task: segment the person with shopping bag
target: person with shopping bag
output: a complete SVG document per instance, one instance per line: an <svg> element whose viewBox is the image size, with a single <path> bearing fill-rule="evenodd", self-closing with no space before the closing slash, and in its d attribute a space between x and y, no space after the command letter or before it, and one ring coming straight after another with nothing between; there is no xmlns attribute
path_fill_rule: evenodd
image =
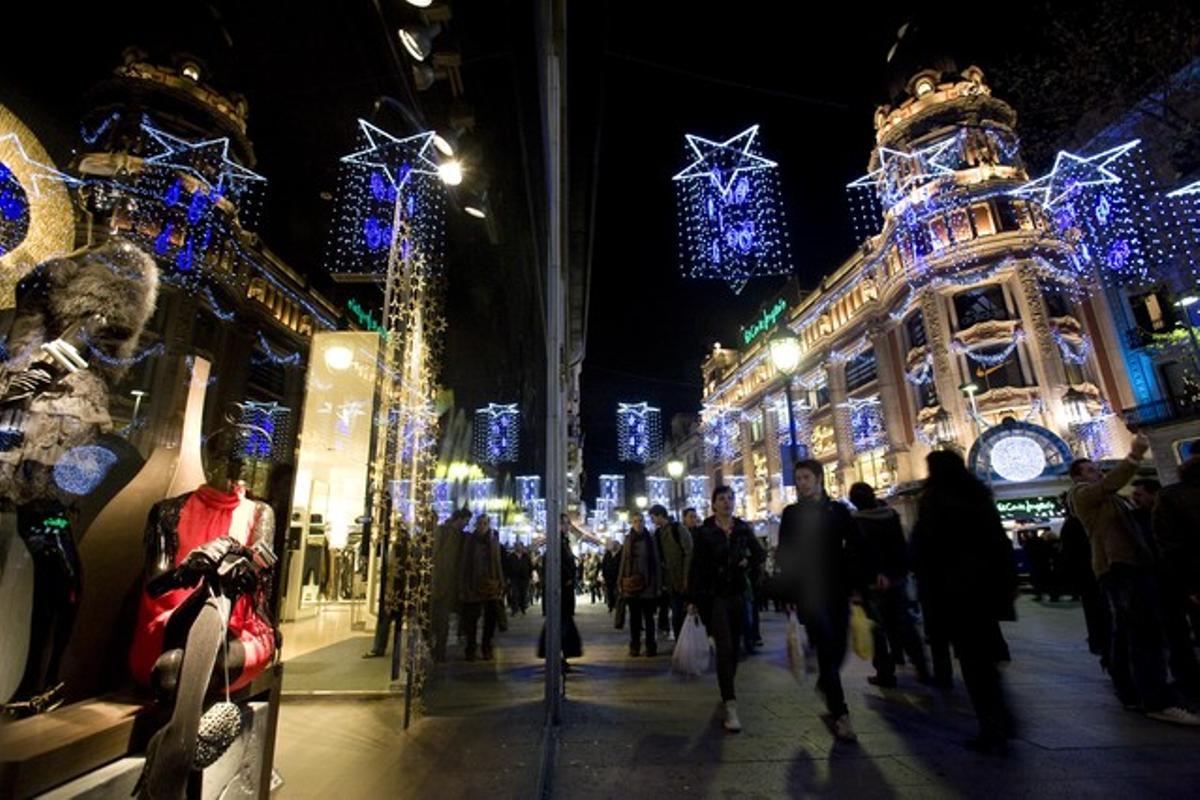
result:
<svg viewBox="0 0 1200 800"><path fill-rule="evenodd" d="M713 516L705 520L694 536L691 567L687 586L689 615L698 614L715 642L717 675L724 711L723 727L732 734L741 731L742 725L738 716L734 683L745 603L749 593L751 577L765 561L765 552L748 524L733 515L735 496L730 486L718 486L712 493Z"/></svg>
<svg viewBox="0 0 1200 800"><path fill-rule="evenodd" d="M644 517L641 512L634 512L631 516L631 529L627 535L623 546L618 583L621 595L626 604L630 628L629 656L636 657L641 654L641 637L643 626L645 630L646 656L651 657L657 656L657 643L655 633L655 615L661 590L661 563L657 544L644 523Z"/></svg>
<svg viewBox="0 0 1200 800"><path fill-rule="evenodd" d="M869 570L863 562L865 555L860 532L847 507L829 498L824 489L823 465L819 461L807 459L795 463L794 475L798 501L784 508L780 523L777 561L781 576L779 583L790 596L787 601L805 623L809 640L817 652L818 670L817 688L824 694L832 734L841 742L855 742L857 738L851 723L840 678L840 670L846 654L850 616L851 594L863 595Z"/></svg>

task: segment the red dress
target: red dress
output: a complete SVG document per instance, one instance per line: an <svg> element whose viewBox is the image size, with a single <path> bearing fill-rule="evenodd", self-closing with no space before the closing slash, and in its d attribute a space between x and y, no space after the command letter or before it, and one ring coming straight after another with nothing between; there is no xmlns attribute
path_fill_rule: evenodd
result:
<svg viewBox="0 0 1200 800"><path fill-rule="evenodd" d="M165 547L176 567L195 548L222 536L232 535L240 541L242 536L230 531L231 515L240 502L239 494L222 492L208 486L202 486L194 492L160 502L151 509L146 532L147 558L153 558L157 547ZM234 601L228 626L228 636L241 642L245 655L243 670L231 683L230 690L237 690L247 685L272 661L275 650L275 631L266 608L268 595L266 581L261 579L254 593L241 595ZM154 598L143 588L134 640L129 661L132 674L138 683L148 686L154 664L163 651L166 627L174 612L196 591L203 591L203 583L192 587L172 590ZM250 545L265 537L268 542L273 533L273 515L269 506L256 502L253 522L243 544Z"/></svg>

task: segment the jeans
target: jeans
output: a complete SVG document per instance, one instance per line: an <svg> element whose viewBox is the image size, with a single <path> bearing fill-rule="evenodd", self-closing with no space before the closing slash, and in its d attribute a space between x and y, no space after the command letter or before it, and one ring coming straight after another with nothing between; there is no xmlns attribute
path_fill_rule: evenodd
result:
<svg viewBox="0 0 1200 800"><path fill-rule="evenodd" d="M630 650L635 653L640 652L641 646L642 630L644 626L647 654L652 655L657 653L657 645L655 635L655 614L658 603L658 598L626 597L627 611L630 628Z"/></svg>
<svg viewBox="0 0 1200 800"><path fill-rule="evenodd" d="M874 655L873 664L877 674L884 677L894 676L896 663L900 654L896 649L897 645L905 652L920 676L928 675L928 663L913 618L909 611L905 582L901 581L885 590L873 590L870 594L871 614L878 624L873 627Z"/></svg>
<svg viewBox="0 0 1200 800"><path fill-rule="evenodd" d="M744 603L743 634L743 645L747 654L753 654L760 639L760 613L756 600L752 597L747 597Z"/></svg>
<svg viewBox="0 0 1200 800"><path fill-rule="evenodd" d="M1118 697L1126 704L1140 703L1146 711L1159 711L1173 703L1167 683L1166 668L1163 652L1164 642L1160 622L1156 582L1152 571L1141 567L1119 563L1111 565L1110 571L1099 579L1110 606L1112 623L1110 669Z"/></svg>
<svg viewBox="0 0 1200 800"><path fill-rule="evenodd" d="M817 609L804 613L804 621L809 640L816 649L819 675L817 685L824 695L827 711L836 718L849 713L840 679L840 671L846 652L849 617L849 606L847 602L834 608Z"/></svg>
<svg viewBox="0 0 1200 800"><path fill-rule="evenodd" d="M722 701L731 701L736 700L734 680L736 674L738 654L738 644L741 638L745 600L740 596L733 597L714 597L698 605L706 629L716 644L716 669Z"/></svg>
<svg viewBox="0 0 1200 800"><path fill-rule="evenodd" d="M461 610L466 637L466 653L468 657L474 656L476 650L478 622L481 614L483 615L483 626L482 649L485 654L491 652L494 635L496 629L498 612L498 601L463 602Z"/></svg>

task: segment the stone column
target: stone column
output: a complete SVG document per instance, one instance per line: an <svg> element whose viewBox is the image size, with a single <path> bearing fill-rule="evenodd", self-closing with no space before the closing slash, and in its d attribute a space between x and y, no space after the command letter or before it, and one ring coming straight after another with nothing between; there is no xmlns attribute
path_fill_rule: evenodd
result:
<svg viewBox="0 0 1200 800"><path fill-rule="evenodd" d="M961 377L957 357L950 351L951 331L944 298L934 289L927 287L921 291L919 304L922 311L928 348L933 357L933 376L940 406L948 412L954 422L959 441L969 447L976 437L976 427L969 415L969 404L960 391Z"/></svg>
<svg viewBox="0 0 1200 800"><path fill-rule="evenodd" d="M887 450L889 460L896 466L898 483L909 479L907 465L908 459L899 457L909 451L915 422L907 383L902 376L905 369L904 363L897 363L897 359L903 358L897 345L897 324L884 317L871 321L868 331L876 359L877 384L888 439Z"/></svg>
<svg viewBox="0 0 1200 800"><path fill-rule="evenodd" d="M1044 405L1043 417L1047 421L1062 421L1064 426L1067 418L1063 405L1062 398L1067 386L1067 380L1061 356L1051 331L1047 312L1035 272L1030 263L1016 267L1015 278L1007 282L1013 291L1019 318L1026 336L1025 352L1029 357L1029 367ZM1067 430L1059 430L1059 435L1067 435Z"/></svg>
<svg viewBox="0 0 1200 800"><path fill-rule="evenodd" d="M835 476L830 476L842 487L847 486L848 471L852 471L855 458L852 435L850 428L850 414L846 404L848 400L848 393L846 389L845 366L843 362L826 361L822 365L826 370L832 412L831 417L833 424L838 464Z"/></svg>

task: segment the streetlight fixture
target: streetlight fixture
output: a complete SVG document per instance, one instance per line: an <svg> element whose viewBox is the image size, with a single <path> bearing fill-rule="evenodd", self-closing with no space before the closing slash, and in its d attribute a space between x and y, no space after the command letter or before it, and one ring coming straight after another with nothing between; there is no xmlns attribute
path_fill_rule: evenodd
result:
<svg viewBox="0 0 1200 800"><path fill-rule="evenodd" d="M799 458L791 385L791 379L800 362L801 350L799 340L784 326L769 343L769 354L773 365L784 377L784 383L789 436L789 462L782 471L785 485L796 462Z"/></svg>
<svg viewBox="0 0 1200 800"><path fill-rule="evenodd" d="M461 163L456 159L451 158L440 162L437 168L437 172L439 177L443 183L449 186L456 186L462 183L463 177L463 169Z"/></svg>
<svg viewBox="0 0 1200 800"><path fill-rule="evenodd" d="M677 458L673 458L667 462L666 467L668 475L672 480L672 499L677 519L681 517L681 511L680 507L681 503L682 495L679 484L684 474L685 466L684 462Z"/></svg>
<svg viewBox="0 0 1200 800"><path fill-rule="evenodd" d="M639 495L635 497L635 505L639 511L644 511L648 504L648 498L644 495Z"/></svg>
<svg viewBox="0 0 1200 800"><path fill-rule="evenodd" d="M979 425L978 412L975 396L979 389L978 385L973 381L968 380L959 387L960 391L969 398L972 412L972 419L978 432Z"/></svg>
<svg viewBox="0 0 1200 800"><path fill-rule="evenodd" d="M136 430L137 420L142 400L148 394L143 390L135 389L130 391L131 396L135 397L135 401L132 416L130 423L130 431Z"/></svg>

